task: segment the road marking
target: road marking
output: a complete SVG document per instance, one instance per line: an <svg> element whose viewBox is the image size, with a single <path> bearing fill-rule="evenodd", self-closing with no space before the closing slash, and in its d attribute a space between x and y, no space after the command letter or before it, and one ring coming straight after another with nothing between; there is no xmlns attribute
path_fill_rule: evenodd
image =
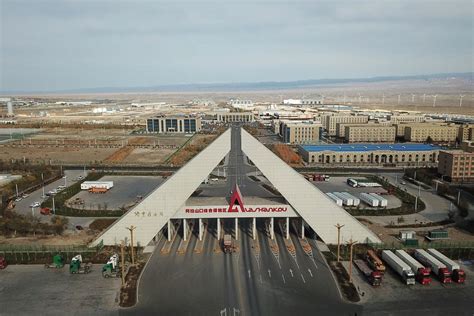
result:
<svg viewBox="0 0 474 316"><path fill-rule="evenodd" d="M312 278L313 276L312 271L308 268L308 271L311 276Z"/></svg>
<svg viewBox="0 0 474 316"><path fill-rule="evenodd" d="M268 269L268 273L270 278L271 278L271 271L272 270Z"/></svg>
<svg viewBox="0 0 474 316"><path fill-rule="evenodd" d="M304 283L306 283L306 282L302 274L301 273L301 277Z"/></svg>
<svg viewBox="0 0 474 316"><path fill-rule="evenodd" d="M251 271L249 269L248 272L249 280L251 277Z"/></svg>
<svg viewBox="0 0 474 316"><path fill-rule="evenodd" d="M263 283L262 275L260 275L260 283Z"/></svg>
<svg viewBox="0 0 474 316"><path fill-rule="evenodd" d="M282 274L283 283L286 284L286 281L284 275Z"/></svg>
<svg viewBox="0 0 474 316"><path fill-rule="evenodd" d="M291 270L290 268L289 271L292 277L294 277L293 272L292 268Z"/></svg>

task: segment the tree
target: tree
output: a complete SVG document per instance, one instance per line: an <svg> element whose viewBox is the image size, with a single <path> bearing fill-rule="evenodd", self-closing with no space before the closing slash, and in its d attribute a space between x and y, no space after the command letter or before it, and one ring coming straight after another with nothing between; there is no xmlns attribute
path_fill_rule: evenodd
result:
<svg viewBox="0 0 474 316"><path fill-rule="evenodd" d="M432 144L433 142L433 138L432 140L431 136L428 136L426 140L427 145L428 144Z"/></svg>

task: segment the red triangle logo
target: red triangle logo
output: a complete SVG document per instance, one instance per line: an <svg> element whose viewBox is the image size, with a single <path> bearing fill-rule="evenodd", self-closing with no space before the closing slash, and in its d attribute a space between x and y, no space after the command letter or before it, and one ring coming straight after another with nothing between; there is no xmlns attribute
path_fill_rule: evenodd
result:
<svg viewBox="0 0 474 316"><path fill-rule="evenodd" d="M242 196L239 188L236 184L235 186L230 199L230 204L227 212L239 212L239 207L241 212L244 210L244 204L243 206Z"/></svg>

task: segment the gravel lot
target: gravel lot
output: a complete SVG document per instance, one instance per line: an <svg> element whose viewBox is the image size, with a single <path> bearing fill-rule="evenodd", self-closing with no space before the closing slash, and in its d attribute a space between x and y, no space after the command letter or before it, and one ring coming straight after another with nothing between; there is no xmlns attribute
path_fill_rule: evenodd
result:
<svg viewBox="0 0 474 316"><path fill-rule="evenodd" d="M75 275L69 274L69 264L60 270L51 269L47 270L41 265L10 265L4 270L0 271L0 315L109 315L116 314L118 309L118 302L116 302L120 287L120 279L104 279L101 274L101 265L94 265L91 273Z"/></svg>

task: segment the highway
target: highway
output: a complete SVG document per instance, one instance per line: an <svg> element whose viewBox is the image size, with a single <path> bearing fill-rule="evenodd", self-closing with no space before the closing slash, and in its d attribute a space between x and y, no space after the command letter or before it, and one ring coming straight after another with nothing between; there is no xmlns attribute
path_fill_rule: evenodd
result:
<svg viewBox="0 0 474 316"><path fill-rule="evenodd" d="M164 254L160 252L166 242L163 238L157 246L140 279L138 295L139 301L134 308L120 311L121 314L193 315L287 315L298 313L305 315L361 315L362 306L343 302L334 279L314 241L310 241L314 256L314 261L303 250L294 231L290 234L297 252L292 255L287 249L277 224L275 234L278 251L273 253L263 219L257 221L258 241L254 242L251 235L251 220L239 219L239 238L235 243L238 250L231 254L223 254L216 238L216 220L209 220L204 242L204 252L195 254L196 232L192 235L185 253L180 255L177 251L182 239L179 234L174 241L169 254ZM244 175L255 168L247 165L240 147L240 129L233 126L232 133L232 147L228 161L228 174L227 181L222 192L227 196L234 184L238 183L245 200L245 195L271 196L271 194ZM224 229L229 233L233 233L233 219L226 219Z"/></svg>

